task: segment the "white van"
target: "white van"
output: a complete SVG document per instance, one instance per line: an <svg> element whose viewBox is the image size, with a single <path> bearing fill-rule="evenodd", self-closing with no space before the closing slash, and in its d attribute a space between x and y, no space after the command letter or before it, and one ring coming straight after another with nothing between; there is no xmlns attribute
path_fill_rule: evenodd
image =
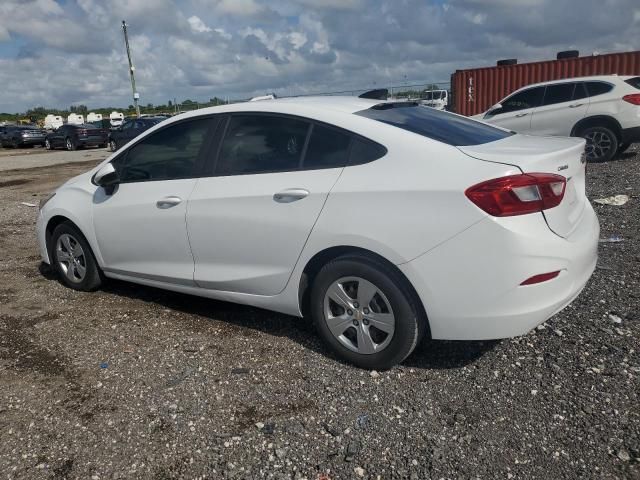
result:
<svg viewBox="0 0 640 480"><path fill-rule="evenodd" d="M121 125L122 125L124 118L124 114L120 112L114 111L112 111L109 117L111 126L113 127L117 127Z"/></svg>

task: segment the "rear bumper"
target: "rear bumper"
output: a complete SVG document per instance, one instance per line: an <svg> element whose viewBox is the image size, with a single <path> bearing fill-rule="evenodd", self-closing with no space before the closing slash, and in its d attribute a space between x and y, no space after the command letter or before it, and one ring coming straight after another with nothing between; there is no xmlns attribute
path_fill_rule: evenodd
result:
<svg viewBox="0 0 640 480"><path fill-rule="evenodd" d="M640 126L638 127L628 128L622 130L621 139L622 143L635 143L640 142Z"/></svg>
<svg viewBox="0 0 640 480"><path fill-rule="evenodd" d="M107 140L108 141L106 137L102 138L79 138L76 140L76 144L80 146L96 146L103 145L107 144Z"/></svg>
<svg viewBox="0 0 640 480"><path fill-rule="evenodd" d="M422 300L429 319L432 337L436 339L467 340L480 340L512 337L526 333L564 308L581 292L596 267L599 224L592 207L588 204L580 224L569 238L561 238L550 231L541 214L503 219L486 218L440 246L410 262L399 266L412 283ZM555 279L533 285L521 286L522 281L534 275L558 270L562 272Z"/></svg>
<svg viewBox="0 0 640 480"><path fill-rule="evenodd" d="M45 143L45 138L44 136L42 137L27 137L25 138L23 137L18 140L18 145L44 145Z"/></svg>

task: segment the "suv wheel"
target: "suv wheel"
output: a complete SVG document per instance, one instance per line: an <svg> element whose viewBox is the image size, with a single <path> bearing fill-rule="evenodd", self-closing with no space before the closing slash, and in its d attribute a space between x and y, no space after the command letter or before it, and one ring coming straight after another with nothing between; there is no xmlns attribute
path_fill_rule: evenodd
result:
<svg viewBox="0 0 640 480"><path fill-rule="evenodd" d="M65 285L73 289L83 291L91 291L97 289L102 283L101 274L91 249L81 232L72 224L65 221L56 227L51 238L50 257L54 268L58 273L61 280Z"/></svg>
<svg viewBox="0 0 640 480"><path fill-rule="evenodd" d="M602 162L611 160L618 150L618 140L613 131L605 127L598 126L596 127L590 127L582 131L580 136L581 136L587 140L585 151L588 160L596 162Z"/></svg>
<svg viewBox="0 0 640 480"><path fill-rule="evenodd" d="M321 337L341 358L362 368L384 370L402 362L415 348L425 329L426 322L402 278L383 264L366 256L352 255L338 258L323 267L315 278L311 292L311 311L314 322Z"/></svg>
<svg viewBox="0 0 640 480"><path fill-rule="evenodd" d="M46 139L45 142L45 147L47 150L51 150L52 149L51 144L49 139Z"/></svg>
<svg viewBox="0 0 640 480"><path fill-rule="evenodd" d="M77 147L71 138L67 137L65 142L66 148L69 151L75 151Z"/></svg>
<svg viewBox="0 0 640 480"><path fill-rule="evenodd" d="M117 144L115 140L113 139L112 139L108 141L109 149L111 152L115 152L117 149Z"/></svg>

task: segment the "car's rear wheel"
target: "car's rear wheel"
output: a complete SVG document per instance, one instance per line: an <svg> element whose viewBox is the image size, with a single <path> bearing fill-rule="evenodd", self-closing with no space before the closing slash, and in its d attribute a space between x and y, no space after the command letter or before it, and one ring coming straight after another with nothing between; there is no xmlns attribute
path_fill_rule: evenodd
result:
<svg viewBox="0 0 640 480"><path fill-rule="evenodd" d="M618 148L618 139L614 132L607 128L602 126L596 126L587 128L581 132L581 136L586 139L586 145L585 150L588 161L602 162L611 160L616 153Z"/></svg>
<svg viewBox="0 0 640 480"><path fill-rule="evenodd" d="M322 338L341 358L362 368L385 370L401 362L413 351L425 329L426 320L404 280L395 272L381 262L365 256L355 255L341 257L325 265L315 277L311 293L311 310L315 325Z"/></svg>
<svg viewBox="0 0 640 480"><path fill-rule="evenodd" d="M51 144L49 139L46 139L45 142L45 147L47 150L51 150L52 148Z"/></svg>
<svg viewBox="0 0 640 480"><path fill-rule="evenodd" d="M117 149L117 143L114 139L110 139L108 143L109 145L109 149L111 152L115 152Z"/></svg>
<svg viewBox="0 0 640 480"><path fill-rule="evenodd" d="M65 145L67 150L70 151L74 151L77 149L76 145L70 137L67 137L65 141Z"/></svg>
<svg viewBox="0 0 640 480"><path fill-rule="evenodd" d="M54 268L58 273L61 280L65 285L73 289L83 291L91 291L97 289L102 283L101 273L91 249L81 232L72 224L65 221L56 227L51 237L50 256Z"/></svg>

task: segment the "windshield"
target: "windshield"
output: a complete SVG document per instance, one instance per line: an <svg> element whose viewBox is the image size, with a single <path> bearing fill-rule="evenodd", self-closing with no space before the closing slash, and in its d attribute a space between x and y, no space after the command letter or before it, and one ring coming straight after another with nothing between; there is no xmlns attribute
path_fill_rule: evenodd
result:
<svg viewBox="0 0 640 480"><path fill-rule="evenodd" d="M425 93L425 97L423 97L427 100L438 100L442 98L443 91L429 91Z"/></svg>
<svg viewBox="0 0 640 480"><path fill-rule="evenodd" d="M358 115L375 120L454 146L464 146L484 144L511 136L513 133L461 116L419 105L413 102L402 102L400 103L383 103L355 113Z"/></svg>

